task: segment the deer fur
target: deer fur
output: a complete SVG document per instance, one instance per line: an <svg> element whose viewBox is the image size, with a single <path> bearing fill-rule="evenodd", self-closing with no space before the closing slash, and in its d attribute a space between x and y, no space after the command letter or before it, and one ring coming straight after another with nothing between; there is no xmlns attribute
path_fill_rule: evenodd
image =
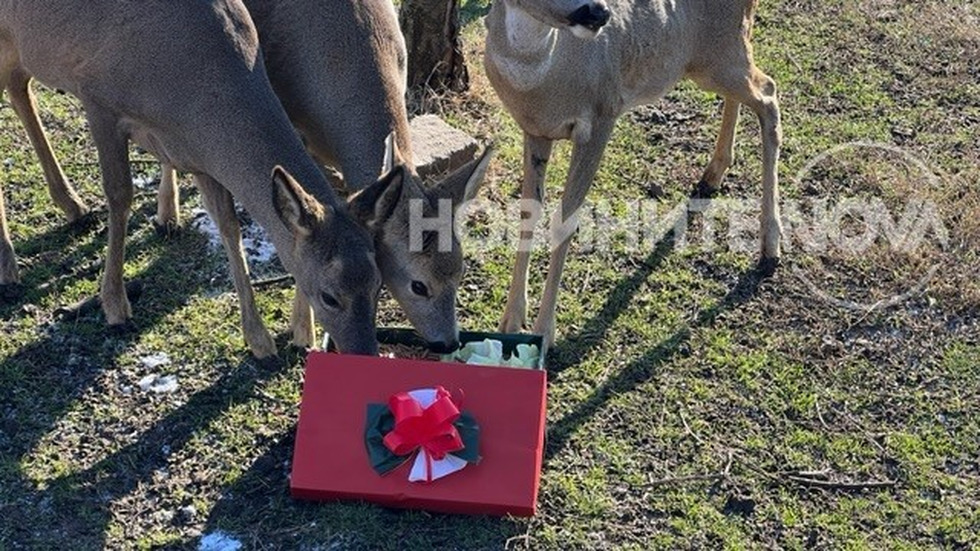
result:
<svg viewBox="0 0 980 551"><path fill-rule="evenodd" d="M440 199L452 199L454 207L474 196L482 182L490 157L486 154L433 185L425 186L415 174L405 100L406 84L406 52L394 7L390 0L313 0L305 2L283 2L276 0L244 0L258 27L272 86L312 155L322 163L341 170L345 189L361 194L352 199L351 212L368 227L375 239L377 261L385 285L419 333L438 351L457 348L456 294L464 270L460 244L454 235L451 249L443 252L431 247L420 251L409 251L408 228L410 201L417 199L436 206ZM386 137L394 132L394 161L405 168L378 178L386 152ZM379 209L372 208L374 200L381 200ZM302 312L294 312L294 320L302 319Z"/></svg>
<svg viewBox="0 0 980 551"><path fill-rule="evenodd" d="M764 264L773 265L779 258L781 232L778 207L777 167L781 137L780 115L774 81L754 66L750 37L756 0L608 0L502 0L494 3L485 21L488 29L485 57L487 76L502 102L524 131L524 173L521 198L543 203L545 173L554 140L572 140L572 156L561 202L562 220L568 220L582 206L617 118L635 106L656 102L682 78L689 78L701 87L724 96L723 120L713 156L699 186L708 191L718 190L723 175L732 162L734 136L740 104L745 104L760 117L763 151L761 248ZM562 270L572 235L567 233L554 242L541 305L533 330L549 343L554 341L557 297ZM529 250L522 246L516 258L507 304L500 327L505 333L520 330L526 320ZM532 225L541 217L540 207L529 213ZM523 232L522 241L531 239L531 233Z"/></svg>
<svg viewBox="0 0 980 551"><path fill-rule="evenodd" d="M151 0L140 2L91 0L83 7L50 0L0 0L0 89L10 90L34 78L78 96L84 108L98 153L109 217L108 249L101 291L102 307L110 326L128 324L132 311L123 286L124 239L133 195L127 144L131 139L173 167L193 173L207 208L221 229L241 307L245 340L256 357L275 355L275 344L256 311L233 203L233 197L267 230L285 267L292 273L302 294L344 352L375 354L374 317L380 278L375 264L372 239L352 217L304 149L268 81L261 58L257 32L244 6L237 0ZM17 281L13 251L1 249L0 285ZM9 237L2 217L0 234Z"/></svg>
<svg viewBox="0 0 980 551"><path fill-rule="evenodd" d="M413 197L437 206L439 199L452 198L454 206L473 197L481 184L490 156L484 155L433 185L425 186L415 173L405 101L406 81L405 45L391 0L325 0L301 2L285 2L270 0L243 0L257 28L270 82L309 151L320 163L340 169L346 189L354 193L373 186L372 192L361 194L354 209L375 239L377 260L384 283L420 334L436 349L455 349L458 333L455 304L464 265L459 243L454 236L451 251L409 251L407 239L409 204ZM158 195L157 225L166 230L179 226L177 179L173 167L164 163ZM293 343L309 347L315 342L309 309L299 294L292 313ZM386 136L395 135L392 151L398 151L392 161L404 165L405 171L389 172L379 180L383 158L393 158L385 149ZM53 197L77 196L63 178L49 181ZM383 210L364 204L368 197L380 199L379 190L391 185ZM60 172L53 155L49 162ZM37 148L44 167L46 159ZM426 294L420 295L415 291L425 288Z"/></svg>

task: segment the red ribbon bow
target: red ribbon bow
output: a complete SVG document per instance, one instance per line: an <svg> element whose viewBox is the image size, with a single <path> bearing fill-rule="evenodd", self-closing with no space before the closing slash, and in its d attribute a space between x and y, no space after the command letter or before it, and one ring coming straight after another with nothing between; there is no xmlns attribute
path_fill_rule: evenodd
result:
<svg viewBox="0 0 980 551"><path fill-rule="evenodd" d="M453 424L460 415L459 405L443 387L435 386L436 400L426 409L407 392L399 392L389 398L388 405L395 419L394 429L385 435L383 441L386 447L394 454L400 456L406 455L421 447L432 459L441 460L447 454L464 448L461 437Z"/></svg>

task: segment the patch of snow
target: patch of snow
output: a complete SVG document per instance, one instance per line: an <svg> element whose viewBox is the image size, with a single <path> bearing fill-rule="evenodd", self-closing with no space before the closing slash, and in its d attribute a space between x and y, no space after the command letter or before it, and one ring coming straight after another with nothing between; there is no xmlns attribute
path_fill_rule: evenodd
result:
<svg viewBox="0 0 980 551"><path fill-rule="evenodd" d="M241 542L220 531L216 531L202 537L198 547L198 551L238 551L242 546Z"/></svg>
<svg viewBox="0 0 980 551"><path fill-rule="evenodd" d="M264 229L256 224L251 224L243 228L243 243L250 262L255 263L269 263L276 255L276 251L268 237Z"/></svg>
<svg viewBox="0 0 980 551"><path fill-rule="evenodd" d="M162 376L157 374L152 374L144 377L138 382L138 386L144 391L156 393L168 393L176 391L178 387L177 377L173 375Z"/></svg>
<svg viewBox="0 0 980 551"><path fill-rule="evenodd" d="M174 511L168 510L159 510L151 514L151 519L158 523L171 523L176 515Z"/></svg>
<svg viewBox="0 0 980 551"><path fill-rule="evenodd" d="M154 187L154 183L158 181L159 177L155 174L137 174L132 180L134 186L141 190L145 190Z"/></svg>
<svg viewBox="0 0 980 551"><path fill-rule="evenodd" d="M162 352L158 352L150 355L145 356L139 359L141 364L148 369L154 369L164 365L170 364L171 360L167 354Z"/></svg>
<svg viewBox="0 0 980 551"><path fill-rule="evenodd" d="M276 252L265 230L255 222L243 223L241 229L243 244L246 254L246 258L249 264L256 264L269 263L276 256ZM206 236L212 248L218 250L223 249L223 244L219 230L204 208L196 208L191 211L193 219L190 225L196 230Z"/></svg>
<svg viewBox="0 0 980 551"><path fill-rule="evenodd" d="M359 538L353 535L347 534L340 534L328 543L327 551L338 551L348 549L355 547L359 540Z"/></svg>
<svg viewBox="0 0 980 551"><path fill-rule="evenodd" d="M192 520L197 514L197 508L192 504L179 508L178 513L186 520Z"/></svg>
<svg viewBox="0 0 980 551"><path fill-rule="evenodd" d="M208 240L211 247L215 249L219 249L223 246L219 230L204 208L197 207L192 210L192 219L190 226L197 231L205 236Z"/></svg>

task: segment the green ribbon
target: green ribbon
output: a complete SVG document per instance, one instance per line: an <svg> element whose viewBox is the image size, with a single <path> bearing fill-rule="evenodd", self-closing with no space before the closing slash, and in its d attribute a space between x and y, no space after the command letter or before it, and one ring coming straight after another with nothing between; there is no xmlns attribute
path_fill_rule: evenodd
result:
<svg viewBox="0 0 980 551"><path fill-rule="evenodd" d="M385 435L393 430L395 425L395 418L387 404L372 403L367 405L367 411L365 431L365 443L371 466L380 475L386 474L411 458L415 451L402 456L395 455L385 445L383 441ZM464 446L462 450L452 452L453 455L471 464L477 464L481 458L479 454L479 426L474 417L464 410L452 425L457 429Z"/></svg>

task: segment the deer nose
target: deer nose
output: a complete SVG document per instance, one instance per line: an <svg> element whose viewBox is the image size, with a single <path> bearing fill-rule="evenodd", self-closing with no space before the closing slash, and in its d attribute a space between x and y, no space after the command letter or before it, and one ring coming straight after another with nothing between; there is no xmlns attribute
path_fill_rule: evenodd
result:
<svg viewBox="0 0 980 551"><path fill-rule="evenodd" d="M594 2L582 5L568 16L569 22L572 26L578 25L586 28L592 31L597 31L609 21L611 14L609 10L605 4L601 2Z"/></svg>
<svg viewBox="0 0 980 551"><path fill-rule="evenodd" d="M439 354L448 354L456 351L459 347L459 343L458 339L454 339L448 342L444 341L429 341L427 344L430 351Z"/></svg>

